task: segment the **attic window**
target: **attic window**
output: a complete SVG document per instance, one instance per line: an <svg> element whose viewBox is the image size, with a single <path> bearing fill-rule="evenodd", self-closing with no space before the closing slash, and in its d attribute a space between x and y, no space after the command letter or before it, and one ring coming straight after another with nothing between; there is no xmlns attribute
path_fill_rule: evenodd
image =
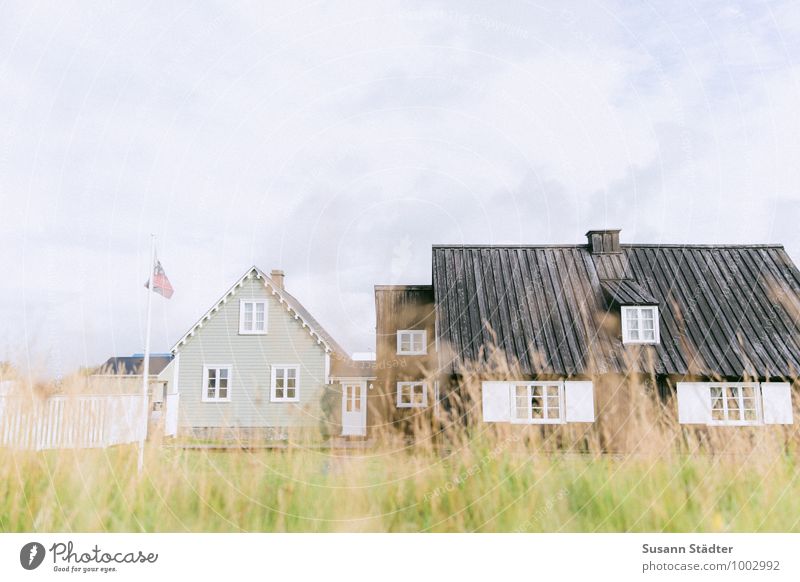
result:
<svg viewBox="0 0 800 582"><path fill-rule="evenodd" d="M240 306L239 329L239 334L265 334L267 331L267 319L266 301L256 301L240 300Z"/></svg>
<svg viewBox="0 0 800 582"><path fill-rule="evenodd" d="M659 319L658 308L655 306L623 306L621 309L623 343L628 344L655 344L659 343Z"/></svg>

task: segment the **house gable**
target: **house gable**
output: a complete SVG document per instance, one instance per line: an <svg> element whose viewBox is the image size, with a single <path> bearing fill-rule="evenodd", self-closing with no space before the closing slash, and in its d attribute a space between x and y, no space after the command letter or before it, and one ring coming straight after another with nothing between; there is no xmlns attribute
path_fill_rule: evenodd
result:
<svg viewBox="0 0 800 582"><path fill-rule="evenodd" d="M253 266L185 333L170 349L173 354L192 337L230 301L234 299L242 288L248 281L262 284L267 293L263 297L271 297L278 301L288 314L298 321L302 326L324 349L326 353L346 354L345 350L328 334L299 302L287 292L279 287L272 279L257 267ZM251 294L246 297L262 297L262 294ZM239 295L238 300L244 297Z"/></svg>
<svg viewBox="0 0 800 582"><path fill-rule="evenodd" d="M331 358L338 346L292 296L278 286L255 267L247 272L174 346L173 350L180 362L175 381L181 392L181 426L196 429L229 428L278 429L317 426L321 417L320 403L329 379ZM240 326L240 307L243 302L265 302L266 333L242 333ZM278 367L282 370L291 368L292 382L298 389L290 397L277 402L273 398Z"/></svg>

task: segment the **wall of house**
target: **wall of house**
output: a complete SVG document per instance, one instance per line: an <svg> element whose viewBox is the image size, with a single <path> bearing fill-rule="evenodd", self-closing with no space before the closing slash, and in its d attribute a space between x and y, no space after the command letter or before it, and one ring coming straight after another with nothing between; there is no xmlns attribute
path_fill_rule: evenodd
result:
<svg viewBox="0 0 800 582"><path fill-rule="evenodd" d="M317 428L321 418L321 402L325 387L325 349L309 332L263 284L262 280L253 277L245 280L237 292L178 349L179 358L178 377L180 396L180 425L184 433L188 427L276 427L281 428L304 427ZM271 366L276 364L300 364L300 377L299 402L270 402ZM230 402L202 402L203 366L214 365L232 365L232 382L230 388ZM241 299L267 299L267 333L263 335L239 335L239 304Z"/></svg>
<svg viewBox="0 0 800 582"><path fill-rule="evenodd" d="M369 394L368 425L372 428L386 428L401 425L404 421L419 420L421 416L430 416L434 407L434 384L438 363L435 341L435 315L432 285L412 286L376 286L375 292L376 310L376 354L374 390ZM423 380L428 381L428 406L424 408L397 408L397 382ZM426 330L427 350L426 355L401 355L397 353L397 330Z"/></svg>

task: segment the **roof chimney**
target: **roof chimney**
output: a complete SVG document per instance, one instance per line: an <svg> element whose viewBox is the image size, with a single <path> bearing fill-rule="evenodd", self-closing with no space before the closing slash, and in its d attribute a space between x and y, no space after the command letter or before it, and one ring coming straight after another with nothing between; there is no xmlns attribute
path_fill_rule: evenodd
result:
<svg viewBox="0 0 800 582"><path fill-rule="evenodd" d="M600 254L617 253L621 252L619 237L620 229L608 229L606 230L591 230L586 233L588 240L588 247L592 254Z"/></svg>
<svg viewBox="0 0 800 582"><path fill-rule="evenodd" d="M270 274L270 277L280 290L284 290L284 281L285 275L283 270L273 269Z"/></svg>

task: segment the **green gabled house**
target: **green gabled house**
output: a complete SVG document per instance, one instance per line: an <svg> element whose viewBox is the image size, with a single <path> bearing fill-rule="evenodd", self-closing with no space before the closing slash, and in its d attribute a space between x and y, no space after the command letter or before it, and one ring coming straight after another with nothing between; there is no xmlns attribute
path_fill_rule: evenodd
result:
<svg viewBox="0 0 800 582"><path fill-rule="evenodd" d="M175 358L159 376L167 385L167 392L179 395L178 434L203 439L284 439L294 434L333 434L360 435L365 432L353 410L364 408L367 384L374 374L374 365L354 363L345 350L285 288L283 271L273 270L269 275L253 265L222 296L170 349Z"/></svg>

